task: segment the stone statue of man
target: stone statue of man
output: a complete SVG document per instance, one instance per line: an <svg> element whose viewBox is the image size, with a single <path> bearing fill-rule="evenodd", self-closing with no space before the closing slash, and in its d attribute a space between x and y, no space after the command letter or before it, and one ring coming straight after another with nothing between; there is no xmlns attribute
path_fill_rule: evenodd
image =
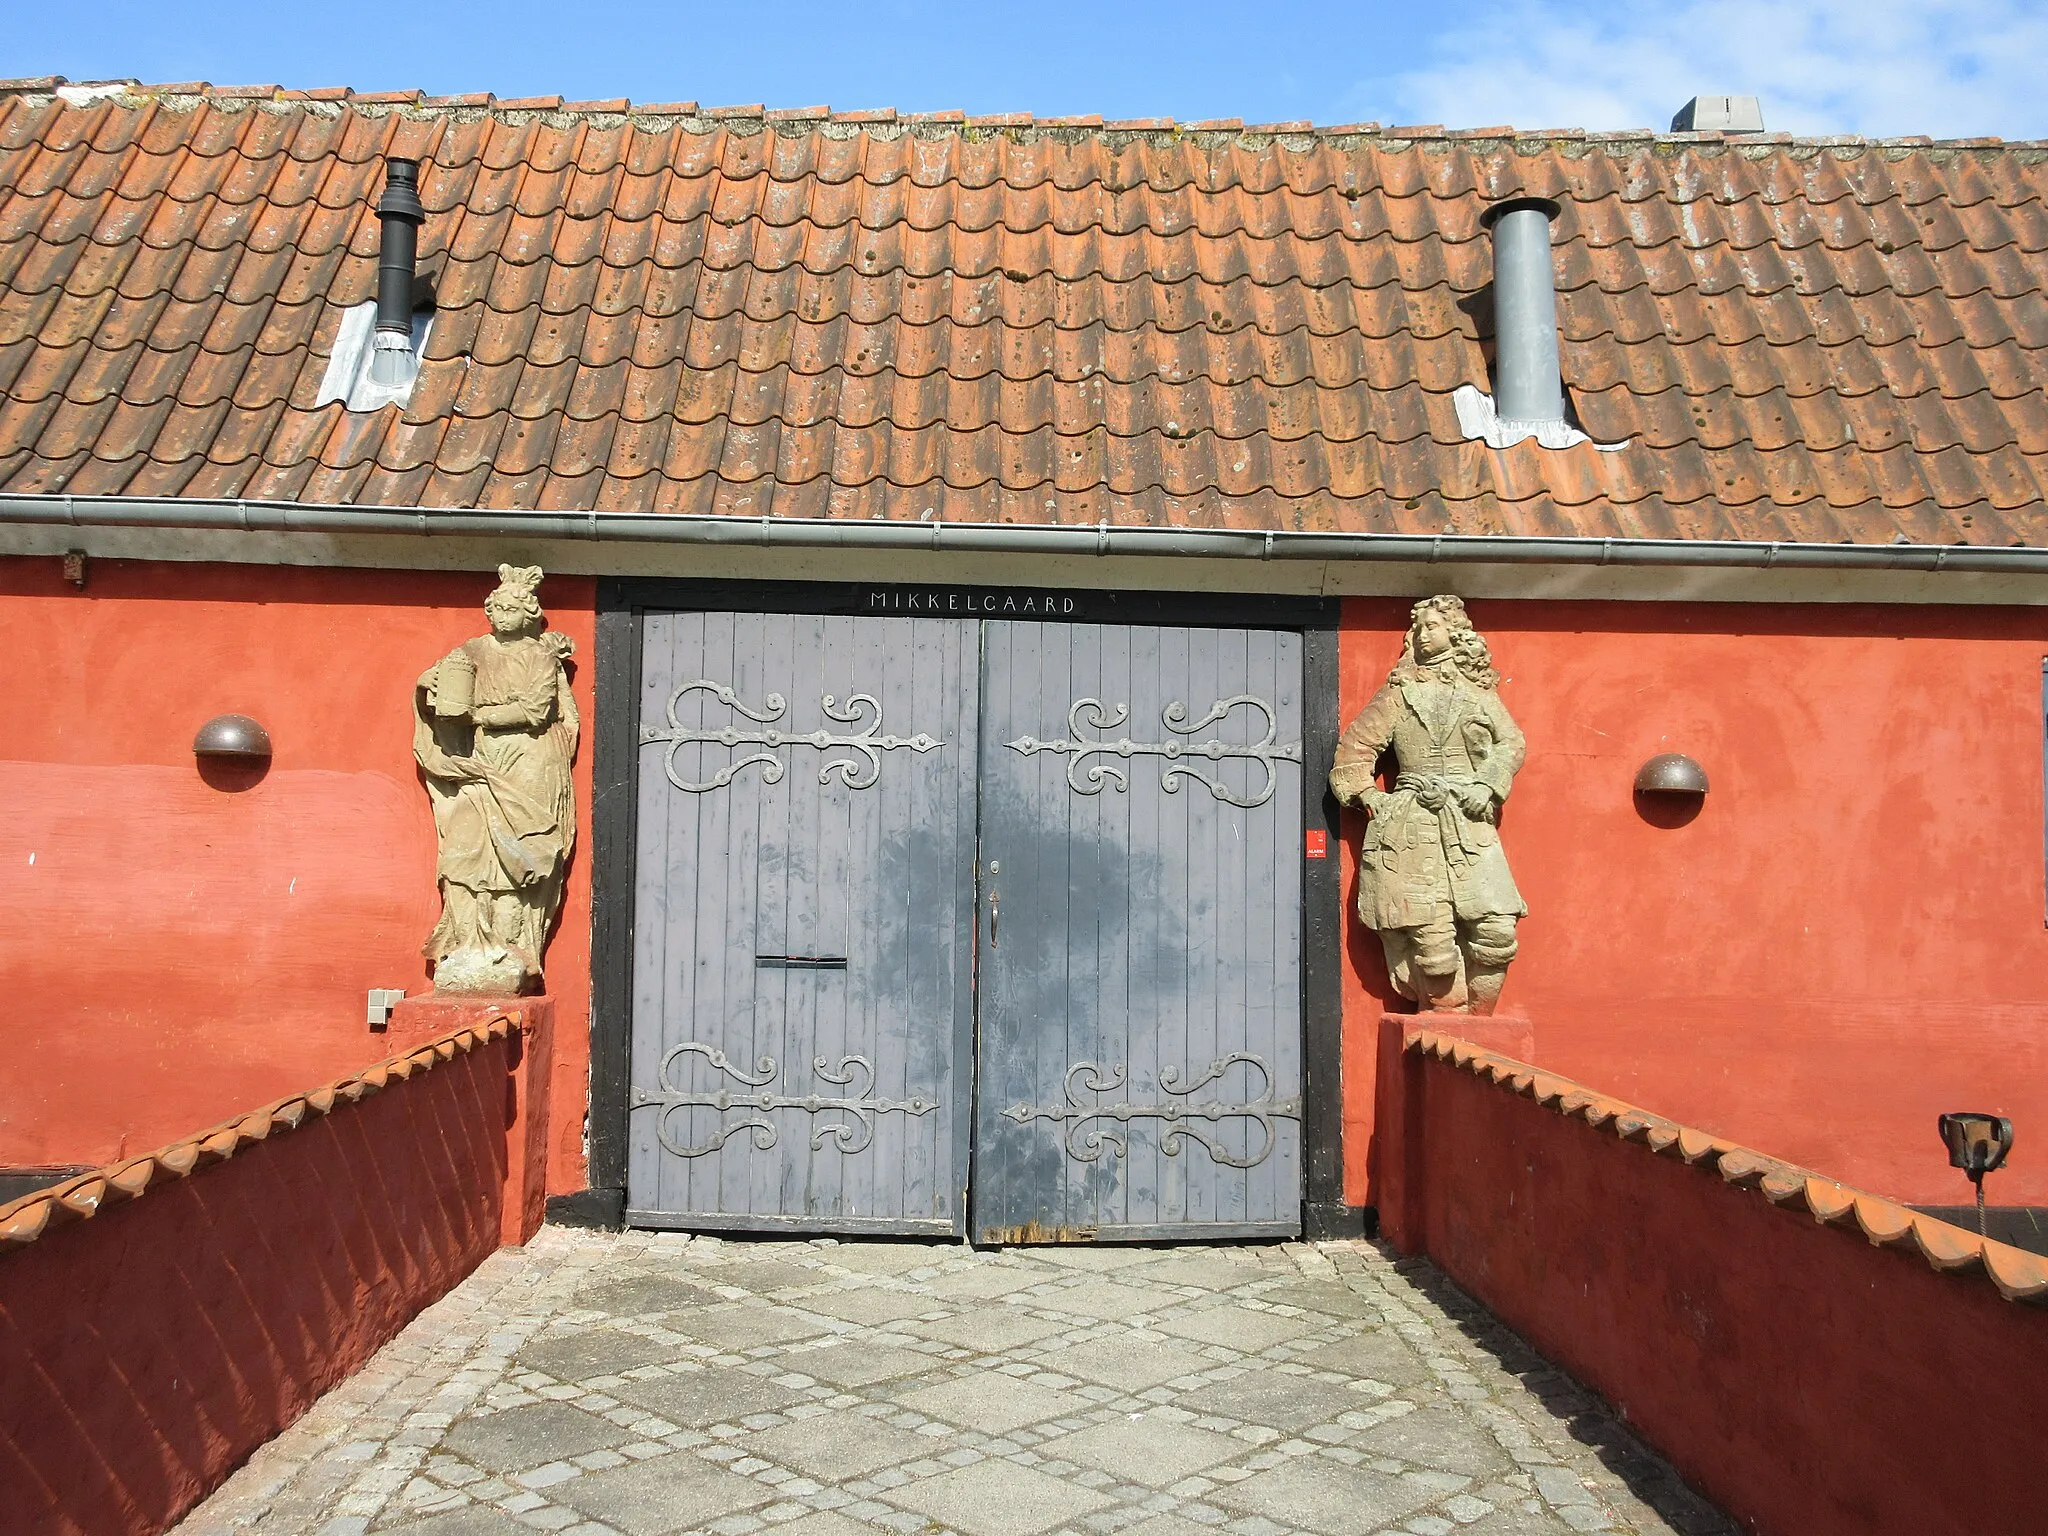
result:
<svg viewBox="0 0 2048 1536"><path fill-rule="evenodd" d="M421 675L415 700L414 754L426 777L438 834L438 881L443 901L442 916L425 944L437 992L498 995L540 990L542 949L560 901L576 824L571 766L581 725L563 664L574 648L568 637L547 631L536 591L543 574L539 567L499 566L500 585L484 601L492 633L466 642Z"/></svg>
<svg viewBox="0 0 2048 1536"><path fill-rule="evenodd" d="M1341 736L1330 784L1341 803L1362 806L1370 817L1361 845L1358 909L1362 921L1381 935L1392 983L1423 1009L1492 1013L1517 950L1516 921L1527 912L1500 845L1496 817L1526 756L1524 738L1498 697L1488 649L1457 596L1442 595L1415 604L1401 657L1384 685ZM1398 767L1391 791L1376 784L1375 764L1390 746Z"/></svg>

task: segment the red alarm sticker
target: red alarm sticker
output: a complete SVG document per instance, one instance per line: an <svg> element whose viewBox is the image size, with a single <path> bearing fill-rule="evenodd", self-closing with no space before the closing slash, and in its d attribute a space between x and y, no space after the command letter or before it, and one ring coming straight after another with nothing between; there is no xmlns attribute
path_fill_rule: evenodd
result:
<svg viewBox="0 0 2048 1536"><path fill-rule="evenodd" d="M1310 829L1305 832L1305 856L1309 859L1321 860L1328 857L1328 845L1327 832L1322 829Z"/></svg>

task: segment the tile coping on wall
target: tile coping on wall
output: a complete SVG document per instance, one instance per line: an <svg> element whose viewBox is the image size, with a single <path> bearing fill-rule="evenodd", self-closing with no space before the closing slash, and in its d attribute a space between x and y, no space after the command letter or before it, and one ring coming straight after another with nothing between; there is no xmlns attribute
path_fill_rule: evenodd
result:
<svg viewBox="0 0 2048 1536"><path fill-rule="evenodd" d="M470 1023L310 1092L289 1096L170 1144L150 1154L105 1165L0 1206L0 1257L36 1240L53 1226L94 1216L105 1205L140 1196L152 1184L166 1177L185 1177L200 1168L229 1159L245 1145L285 1131L377 1093L393 1080L403 1080L525 1027L518 1010L509 1009L478 1023Z"/></svg>
<svg viewBox="0 0 2048 1536"><path fill-rule="evenodd" d="M1562 1077L1437 1030L1409 1025L1403 1049L1436 1057L1559 1113L1694 1166L1716 1171L1729 1185L1758 1192L1774 1205L1789 1208L1802 1205L1819 1224L1845 1230L1855 1227L1876 1247L1914 1248L1936 1272L1986 1277L2007 1300L2048 1305L2048 1259L1979 1235L1811 1171L1641 1109Z"/></svg>

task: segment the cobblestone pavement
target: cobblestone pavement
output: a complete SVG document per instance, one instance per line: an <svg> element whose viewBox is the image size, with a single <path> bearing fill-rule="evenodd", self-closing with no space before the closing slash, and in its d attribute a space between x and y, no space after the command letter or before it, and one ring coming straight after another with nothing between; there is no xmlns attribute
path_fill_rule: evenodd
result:
<svg viewBox="0 0 2048 1536"><path fill-rule="evenodd" d="M1568 1381L1425 1266L1392 1259L1370 1244L976 1251L961 1246L881 1242L744 1242L648 1233L613 1235L548 1228L526 1249L502 1251L241 1470L178 1529L184 1534L527 1536L531 1532L825 1536L955 1532L970 1536L1275 1536L1279 1533L1543 1536L1570 1531L1733 1533L1732 1527Z"/></svg>

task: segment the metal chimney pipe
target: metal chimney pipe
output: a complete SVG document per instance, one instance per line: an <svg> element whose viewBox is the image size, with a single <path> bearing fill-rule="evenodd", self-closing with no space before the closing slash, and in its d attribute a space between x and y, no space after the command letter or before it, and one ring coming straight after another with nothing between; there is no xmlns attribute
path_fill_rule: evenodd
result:
<svg viewBox="0 0 2048 1536"><path fill-rule="evenodd" d="M418 161L394 158L386 161L387 183L376 209L381 225L378 271L377 312L371 371L371 382L392 386L407 386L418 371L412 351L413 290L416 271L418 230L426 215L418 195Z"/></svg>
<svg viewBox="0 0 2048 1536"><path fill-rule="evenodd" d="M1492 231L1494 261L1494 302L1497 345L1496 414L1503 424L1561 424L1565 421L1549 223L1561 211L1556 201L1523 196L1495 204L1482 215L1482 225Z"/></svg>

